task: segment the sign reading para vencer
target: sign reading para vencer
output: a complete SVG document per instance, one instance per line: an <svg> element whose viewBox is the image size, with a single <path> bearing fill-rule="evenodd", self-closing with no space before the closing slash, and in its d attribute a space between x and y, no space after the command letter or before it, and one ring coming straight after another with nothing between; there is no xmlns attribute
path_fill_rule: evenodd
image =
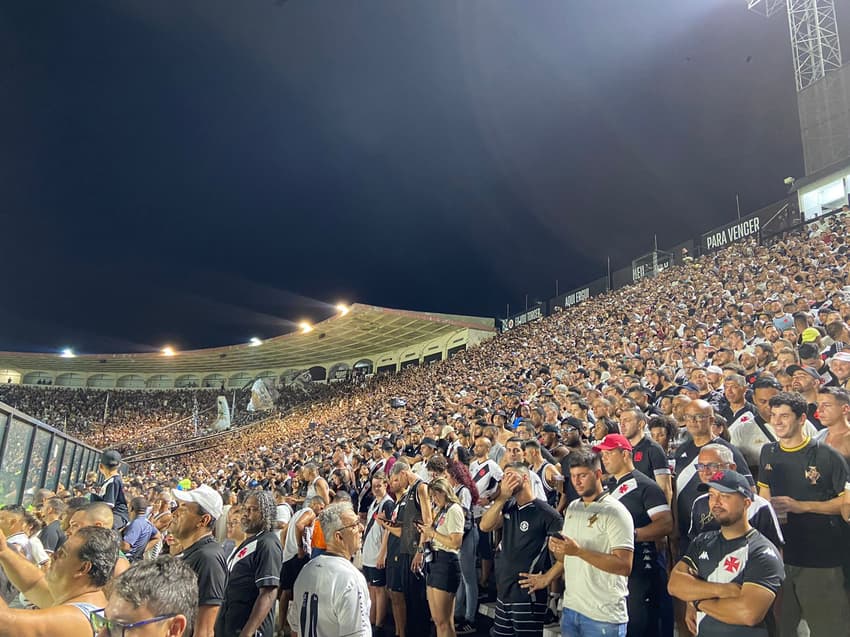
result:
<svg viewBox="0 0 850 637"><path fill-rule="evenodd" d="M757 235L760 229L760 220L759 216L751 216L751 217L739 220L717 229L711 231L702 235L702 249L703 253L711 252L732 244L742 241Z"/></svg>

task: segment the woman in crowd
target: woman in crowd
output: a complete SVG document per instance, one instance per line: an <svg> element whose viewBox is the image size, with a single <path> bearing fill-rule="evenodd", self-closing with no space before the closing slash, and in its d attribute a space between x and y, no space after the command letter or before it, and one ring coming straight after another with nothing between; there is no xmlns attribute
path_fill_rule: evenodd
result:
<svg viewBox="0 0 850 637"><path fill-rule="evenodd" d="M417 525L424 537L431 545L431 556L426 579L428 604L435 625L437 637L454 637L456 633L454 622L454 611L455 595L461 580L459 553L463 538L464 512L453 489L447 480L439 479L429 484L428 489L433 502L435 512L433 525Z"/></svg>
<svg viewBox="0 0 850 637"><path fill-rule="evenodd" d="M478 543L478 529L472 517L472 506L478 503L479 498L478 489L469 472L467 466L455 460L450 460L448 464L448 478L464 514L464 532L459 554L461 570L461 581L456 595L460 621L456 623L456 634L470 634L475 632L475 621L478 603L478 580L476 570L476 550Z"/></svg>

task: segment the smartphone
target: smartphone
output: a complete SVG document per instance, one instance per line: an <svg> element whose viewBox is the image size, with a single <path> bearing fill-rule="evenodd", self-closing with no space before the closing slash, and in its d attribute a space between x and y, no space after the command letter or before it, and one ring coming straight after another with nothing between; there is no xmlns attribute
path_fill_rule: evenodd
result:
<svg viewBox="0 0 850 637"><path fill-rule="evenodd" d="M558 532L550 532L546 534L548 535L547 536L556 538L560 540L566 540L566 538L562 533Z"/></svg>

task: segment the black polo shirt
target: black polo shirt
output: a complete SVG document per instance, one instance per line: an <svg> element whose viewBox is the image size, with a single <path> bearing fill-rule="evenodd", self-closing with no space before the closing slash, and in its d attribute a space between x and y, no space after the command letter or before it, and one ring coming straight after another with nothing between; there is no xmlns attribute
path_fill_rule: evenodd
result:
<svg viewBox="0 0 850 637"><path fill-rule="evenodd" d="M720 531L711 531L701 534L694 539L682 561L695 573L698 579L719 583L755 584L776 594L785 578L783 562L778 549L755 529L751 529L746 535L730 540L725 539ZM724 623L700 611L697 616L699 637L760 637L766 634L765 620L753 627Z"/></svg>
<svg viewBox="0 0 850 637"><path fill-rule="evenodd" d="M848 467L843 457L833 448L821 442L806 439L800 446L792 449L783 448L778 441L763 446L760 458L759 485L769 488L771 496L788 496L799 501L829 501L842 494L848 481ZM785 540L784 557L786 564L803 567L826 568L841 566L845 560L843 552L835 548L847 545L847 531L846 524L839 515L826 515L810 513L788 513L783 529Z"/></svg>
<svg viewBox="0 0 850 637"><path fill-rule="evenodd" d="M227 577L227 568L222 546L216 542L212 534L202 538L178 555L195 573L198 579L199 605L219 606L223 604Z"/></svg>
<svg viewBox="0 0 850 637"><path fill-rule="evenodd" d="M653 480L657 480L657 476L671 474L667 457L661 446L645 434L642 439L633 447L632 458L635 468L643 474Z"/></svg>
<svg viewBox="0 0 850 637"><path fill-rule="evenodd" d="M61 524L59 520L54 520L40 531L38 536L44 548L47 552L52 554L62 546L66 540L65 534L61 528Z"/></svg>
<svg viewBox="0 0 850 637"><path fill-rule="evenodd" d="M563 518L556 510L543 500L534 500L521 506L512 498L503 506L502 545L496 570L497 582L497 598L503 602L531 602L528 591L520 588L518 573L523 572L535 573L544 572L551 566L548 548L548 534L553 533L560 533L563 527ZM544 600L547 592L543 590L535 593L538 602Z"/></svg>
<svg viewBox="0 0 850 637"><path fill-rule="evenodd" d="M665 494L657 483L639 471L634 471L623 476L618 480L611 481L608 486L611 496L625 506L633 520L635 529L647 526L652 522L652 516L670 510ZM635 541L632 576L638 576L645 572L651 571L658 566L656 545L654 541L646 542L639 542Z"/></svg>
<svg viewBox="0 0 850 637"><path fill-rule="evenodd" d="M279 586L282 563L282 549L277 533L268 531L246 539L238 546L227 560L228 575L224 601L218 617L215 633L217 637L236 637L247 622L261 588ZM275 618L274 605L260 626L257 637L272 637L274 633Z"/></svg>

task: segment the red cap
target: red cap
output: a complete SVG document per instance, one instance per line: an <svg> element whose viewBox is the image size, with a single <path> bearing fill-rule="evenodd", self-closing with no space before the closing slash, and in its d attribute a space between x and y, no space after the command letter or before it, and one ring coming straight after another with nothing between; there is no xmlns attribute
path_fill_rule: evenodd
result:
<svg viewBox="0 0 850 637"><path fill-rule="evenodd" d="M632 451L633 447L627 438L620 434L607 434L600 443L592 447L593 452L608 451L618 449Z"/></svg>

